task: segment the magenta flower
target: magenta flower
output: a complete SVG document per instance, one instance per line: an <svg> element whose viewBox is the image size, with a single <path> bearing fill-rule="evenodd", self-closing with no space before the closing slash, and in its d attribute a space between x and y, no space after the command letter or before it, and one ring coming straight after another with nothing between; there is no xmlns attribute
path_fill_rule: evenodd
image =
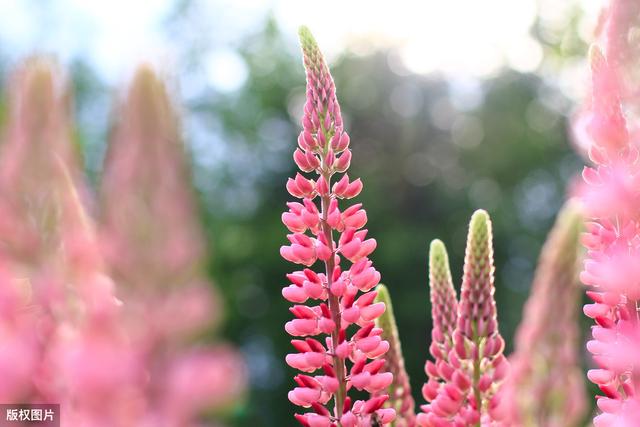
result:
<svg viewBox="0 0 640 427"><path fill-rule="evenodd" d="M638 330L637 309L640 296L637 277L640 260L638 205L640 201L640 168L637 161L639 154L633 139L633 129L627 123L623 107L624 92L618 63L612 66L607 59L619 57L614 47L609 44L606 58L596 46L590 52L593 94L587 128L592 142L588 154L595 167L585 167L583 174L585 185L583 196L586 214L592 221L587 226L587 233L582 240L588 251L585 267L580 277L591 289L587 294L594 302L584 306L584 313L595 321L587 348L592 355L597 368L589 371L588 378L600 388L602 395L598 397L597 404L602 413L594 418L594 426L619 426L636 425L638 412L637 378L639 374L636 360L629 355L637 355Z"/></svg>
<svg viewBox="0 0 640 427"><path fill-rule="evenodd" d="M444 243L437 239L430 243L429 260L429 282L431 306L431 313L433 325L431 332L432 339L429 351L434 360L427 360L425 364L425 370L428 380L423 386L422 391L423 398L428 402L433 402L437 397L441 388L446 384L447 378L452 379L448 374L454 370L448 362L449 353L453 348L453 334L457 323L458 311L458 305L456 293L452 281L448 257ZM419 415L420 424L425 425L428 418L434 419L436 415ZM427 405L422 408L427 414L431 412L431 406Z"/></svg>
<svg viewBox="0 0 640 427"><path fill-rule="evenodd" d="M301 374L294 377L297 385L288 395L291 403L311 410L295 417L305 426L328 426L338 424L344 427L370 426L374 421L386 425L395 418L395 410L382 407L388 397L385 392L393 380L392 374L383 370L385 362L382 357L389 348L389 343L381 337L383 330L375 326L375 320L386 310L383 302L375 302L376 292L371 290L380 282L380 277L368 257L376 246L375 240L367 237L367 230L362 229L368 219L360 203L341 210L338 201L355 197L363 189L360 179L351 181L345 173L339 180L335 175L346 172L350 164L349 136L345 131L332 77L321 53L309 30L304 27L299 30L307 78L307 99L304 107L303 126L294 155L294 160L302 172L318 174L316 179L308 178L299 173L287 182L287 191L302 201L288 203L289 211L282 214L282 220L291 233L287 237L291 245L281 247L281 255L288 261L308 267L319 261L324 264L324 272L318 273L308 268L286 275L291 283L283 289L283 297L294 304L290 310L295 317L285 325L286 332L301 339L291 340L296 352L288 355L286 361L292 367L310 374L322 369L322 374L309 375ZM369 399L353 401L348 394L352 388L375 395ZM342 265L345 260L351 263L348 268ZM311 338L323 334L327 339ZM357 327L351 333L351 324Z"/></svg>
<svg viewBox="0 0 640 427"><path fill-rule="evenodd" d="M491 222L486 211L478 210L473 214L469 228L460 301L458 305L455 329L451 332L452 310L455 305L455 295L449 279L448 266L444 245L437 241L431 245L432 287L432 314L439 316L434 319L434 344L430 349L434 355L435 363L425 366L430 380L423 389L426 398L430 403L422 407L423 413L418 416L418 426L443 426L447 425L464 426L476 425L488 426L501 425L501 414L498 410L500 385L508 373L509 365L503 354L504 341L499 333L495 305L493 276L494 272Z"/></svg>
<svg viewBox="0 0 640 427"><path fill-rule="evenodd" d="M561 212L543 248L533 282L531 294L526 303L523 318L516 333L515 350L509 357L511 372L503 387L501 404L505 409L511 425L551 427L568 427L581 425L587 408L585 396L585 387L578 352L579 333L576 304L580 299L577 277L579 265L579 236L583 226L583 218L576 205L570 202Z"/></svg>

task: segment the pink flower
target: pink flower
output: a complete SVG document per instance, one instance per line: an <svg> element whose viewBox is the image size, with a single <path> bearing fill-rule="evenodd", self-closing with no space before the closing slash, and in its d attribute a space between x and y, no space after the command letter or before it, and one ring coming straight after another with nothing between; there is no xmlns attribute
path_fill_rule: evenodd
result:
<svg viewBox="0 0 640 427"><path fill-rule="evenodd" d="M509 356L511 372L503 387L501 404L511 425L525 425L529 423L545 427L557 427L577 425L583 420L586 407L583 373L579 363L578 344L579 335L576 304L580 297L577 276L579 253L579 236L582 229L583 218L575 203L570 202L561 212L543 248L533 282L531 294L526 304L523 318L517 330L514 354Z"/></svg>
<svg viewBox="0 0 640 427"><path fill-rule="evenodd" d="M127 208L132 224L144 217L155 227L147 245L134 225L119 223L104 234L97 234L87 207L89 198L72 148L69 133L68 96L55 68L43 60L31 60L20 69L14 83L8 118L8 140L3 144L0 160L0 231L4 229L0 253L0 399L6 402L60 402L63 418L68 425L99 427L140 426L187 425L196 422L203 410L219 409L240 396L246 385L246 372L239 354L228 346L194 350L184 340L212 322L209 312L215 303L202 275L196 275L200 240L190 241L186 229L193 229L194 217L184 216L189 203L176 207L175 198L182 199L187 183L176 178L169 194L160 190L145 200L153 200L152 206L128 205L143 185L130 174L120 188L114 211ZM169 141L167 135L148 139L149 133L163 132L152 123L170 124L170 110L162 84L147 70L134 81L130 103L140 110L119 124L118 135L137 152L146 141ZM139 164L130 164L129 172L141 165L148 166L141 181L157 183L170 166L164 163L178 152L151 146ZM125 261L111 253L105 262L101 243L107 240L127 251ZM119 165L134 160L126 153L126 160L109 158ZM183 287L167 293L164 283ZM109 272L117 272L118 282L111 278ZM118 227L132 226L123 233Z"/></svg>
<svg viewBox="0 0 640 427"><path fill-rule="evenodd" d="M594 303L584 306L584 313L596 322L592 330L593 339L586 345L597 367L589 371L588 378L600 387L603 396L598 396L598 406L602 413L594 418L594 426L617 426L634 425L638 423L637 379L637 343L639 332L637 317L638 297L637 278L640 261L639 231L640 217L638 159L636 118L631 111L637 96L637 81L629 80L628 65L638 55L627 56L633 48L627 41L628 34L637 23L637 5L630 1L613 1L603 16L605 55L596 47L591 48L592 93L590 123L588 130L590 139L589 156L595 167L584 169L583 177L586 184L583 196L587 215L592 221L583 240L588 252L581 280L592 289L587 293Z"/></svg>
<svg viewBox="0 0 640 427"><path fill-rule="evenodd" d="M290 282L282 291L283 297L294 304L290 310L295 317L284 326L288 334L301 338L291 340L296 352L288 355L286 360L289 365L310 375L296 375L297 386L289 394L289 400L297 405L311 410L295 417L304 426L330 426L340 422L343 427L370 425L374 416L383 425L394 420L394 409L381 407L388 397L385 392L393 380L393 374L384 371L383 357L390 345L382 336L383 331L373 323L386 311L384 303L375 301L376 292L370 290L380 282L380 276L368 258L376 246L375 240L367 237L367 230L362 229L368 219L360 203L340 210L339 200L355 197L363 188L360 180L350 181L346 174L332 185L331 180L335 175L346 171L350 163L349 137L345 132L332 78L316 43L308 29L302 27L300 34L307 77L307 99L304 109L303 126L293 160L304 173L316 172L316 180L299 174L288 180L286 187L290 194L303 201L287 203L289 210L282 215L282 221L291 232L287 237L290 244L281 248L280 253L287 261L309 267L286 275ZM376 395L368 400L352 402L346 393L352 388ZM324 264L324 273L317 273L311 268L318 260ZM349 260L352 264L343 270L340 263ZM324 340L311 338L318 335L326 335ZM333 401L332 411L324 406ZM356 324L355 333L348 327ZM314 201L317 197L320 201L320 207Z"/></svg>
<svg viewBox="0 0 640 427"><path fill-rule="evenodd" d="M471 425L500 426L503 416L499 410L500 388L509 370L509 363L503 355L504 341L499 333L495 306L493 276L494 271L491 223L487 212L480 210L473 214L469 228L460 301L457 305L457 316L452 315L457 301L450 278L447 255L443 244L438 241L432 242L430 255L432 310L434 325L431 351L436 363L427 363L425 369L430 379L423 388L423 395L429 403L422 406L423 413L418 415L417 420L419 426ZM455 320L455 329L451 326Z"/></svg>
<svg viewBox="0 0 640 427"><path fill-rule="evenodd" d="M205 256L205 249L189 179L189 173L178 128L177 117L165 86L149 67L140 67L119 110L121 119L117 124L106 158L102 186L101 232L100 236L109 270L119 286L118 293L123 302L119 322L126 327L129 340L136 343L135 349L146 381L139 390L145 403L146 416L152 419L168 418L175 426L196 423L202 412L230 405L243 394L247 380L246 370L238 352L228 345L195 347L188 340L219 320L221 305L202 269Z"/></svg>

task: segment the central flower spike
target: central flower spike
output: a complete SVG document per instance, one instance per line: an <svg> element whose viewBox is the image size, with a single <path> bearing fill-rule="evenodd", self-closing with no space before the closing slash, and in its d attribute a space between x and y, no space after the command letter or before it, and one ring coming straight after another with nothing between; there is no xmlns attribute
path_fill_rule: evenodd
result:
<svg viewBox="0 0 640 427"><path fill-rule="evenodd" d="M290 282L282 291L284 298L295 304L289 309L295 318L285 324L285 331L299 339L291 340L296 352L288 355L285 359L290 366L311 375L296 375L297 386L289 394L289 400L297 405L311 410L295 417L304 426L336 426L349 427L388 424L395 418L395 410L382 406L388 398L386 391L393 379L393 374L384 371L385 360L381 357L389 350L389 343L382 338L383 331L374 322L385 310L385 303L375 301L377 294L373 289L381 279L368 257L376 246L376 240L367 237L367 230L361 228L367 223L367 216L360 203L343 208L340 201L357 196L363 188L360 179L350 180L345 173L351 162L350 139L345 131L332 77L316 42L308 29L304 27L299 32L307 78L307 90L301 131L293 158L301 172L287 181L286 188L291 195L302 200L286 204L290 210L282 214L282 221L291 233L287 237L291 245L281 247L281 256L290 262L308 267L287 275ZM352 388L369 393L369 398L354 401L348 396ZM324 265L323 271L317 273L312 267L318 262ZM310 178L301 173L312 173Z"/></svg>

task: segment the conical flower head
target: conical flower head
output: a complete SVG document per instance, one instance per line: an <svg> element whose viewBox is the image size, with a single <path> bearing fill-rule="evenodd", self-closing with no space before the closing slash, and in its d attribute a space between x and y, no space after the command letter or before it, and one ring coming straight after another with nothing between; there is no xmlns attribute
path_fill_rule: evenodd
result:
<svg viewBox="0 0 640 427"><path fill-rule="evenodd" d="M335 85L324 58L313 36L307 27L301 27L299 33L307 79L307 100L304 107L303 128L301 148L306 149L319 149L324 153L331 151L336 154L345 150L349 142L348 136L342 132L343 124L339 105L336 96Z"/></svg>
<svg viewBox="0 0 640 427"><path fill-rule="evenodd" d="M394 408L396 412L396 418L394 422L394 426L399 427L409 427L415 425L415 417L414 410L415 404L411 392L410 380L406 370L402 350L401 342L399 336L389 292L386 286L381 284L376 287L377 295L375 300L376 304L381 302L385 304L386 310L380 317L376 319L376 326L383 330L381 337L389 343L389 349L384 357L386 363L385 370L393 374L393 381L388 389L389 399L384 405L388 407Z"/></svg>
<svg viewBox="0 0 640 427"><path fill-rule="evenodd" d="M477 210L473 215L470 222L466 248L458 323L458 328L464 337L472 341L493 335L497 329L496 310L494 296L494 270L491 221L487 213L482 210Z"/></svg>
<svg viewBox="0 0 640 427"><path fill-rule="evenodd" d="M427 427L444 425L491 426L500 425L502 415L498 410L500 385L508 372L508 363L503 354L504 342L498 331L494 295L494 270L491 222L487 212L479 210L473 214L469 227L460 300L458 307L457 323L454 331L452 346L443 345L439 346L435 337L430 348L436 363L428 361L425 367L429 380L423 387L423 395L429 403L422 406L422 413L417 416L418 425ZM432 280L432 289L448 289L447 293L452 305L456 298L449 283L444 246L436 242L432 247L431 259L438 268L431 268L437 280ZM442 320L435 319L434 326Z"/></svg>
<svg viewBox="0 0 640 427"><path fill-rule="evenodd" d="M453 336L457 321L458 313L458 304L455 290L453 286L446 247L442 241L435 239L430 243L429 258L429 279L432 323L431 340L429 351L434 360L427 360L424 367L428 380L422 387L423 398L428 402L432 402L437 396L447 380L445 372L453 370L448 363L450 351L453 347Z"/></svg>
<svg viewBox="0 0 640 427"><path fill-rule="evenodd" d="M101 235L105 256L111 273L126 295L141 303L128 305L143 311L137 315L147 317L159 335L171 336L190 335L220 319L220 308L216 296L203 271L205 252L203 234L198 217L185 150L181 137L177 113L165 83L150 66L142 65L136 72L123 100L117 106L118 118L106 155L101 190Z"/></svg>
<svg viewBox="0 0 640 427"><path fill-rule="evenodd" d="M444 244L440 239L435 239L430 243L429 260L429 273L430 293L432 320L433 321L432 338L434 342L443 347L447 346L446 352L451 345L453 333L456 326L458 313L458 306L456 292L453 285L450 269L448 255Z"/></svg>
<svg viewBox="0 0 640 427"><path fill-rule="evenodd" d="M468 233L460 301L458 309L458 322L454 337L455 355L450 354L450 363L455 366L459 363L458 373L471 381L467 397L467 403L459 413L466 423L475 424L491 425L500 418L500 414L496 411L500 386L508 371L508 362L503 355L504 341L498 330L495 300L493 248L491 219L485 210L478 210L472 215Z"/></svg>
<svg viewBox="0 0 640 427"><path fill-rule="evenodd" d="M106 155L101 192L102 230L106 245L105 253L116 278L129 286L143 287L151 283L153 287L186 284L194 279L203 259L204 249L203 234L197 222L195 203L189 183L189 172L175 111L164 84L150 67L144 66L138 69L124 101L119 109L119 118Z"/></svg>
<svg viewBox="0 0 640 427"><path fill-rule="evenodd" d="M0 157L0 229L2 251L15 260L26 264L38 264L47 253L56 252L60 242L60 187L64 180L59 164L64 164L74 181L78 172L78 159L71 143L70 124L70 103L67 88L61 72L53 62L42 58L32 58L21 65L12 77L7 127Z"/></svg>
<svg viewBox="0 0 640 427"><path fill-rule="evenodd" d="M516 334L515 352L508 358L511 364L511 373L504 387L501 405L505 408L512 425L549 427L576 426L583 421L586 406L584 381L578 353L579 329L576 309L581 299L577 278L581 256L579 237L583 227L583 217L575 203L569 202L561 211L543 248L533 281L531 294L525 306L524 315Z"/></svg>

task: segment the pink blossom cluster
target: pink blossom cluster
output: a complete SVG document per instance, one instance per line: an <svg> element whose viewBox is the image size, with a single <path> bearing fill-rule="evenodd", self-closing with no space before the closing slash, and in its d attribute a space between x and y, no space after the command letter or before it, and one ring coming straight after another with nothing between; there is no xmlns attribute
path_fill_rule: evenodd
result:
<svg viewBox="0 0 640 427"><path fill-rule="evenodd" d="M584 374L580 365L580 333L578 319L578 302L581 296L581 289L578 283L578 273L581 260L579 238L583 228L583 218L576 201L570 201L561 211L541 253L531 288L531 293L524 308L523 317L516 332L514 351L508 358L511 365L511 371L503 387L501 404L511 425L550 427L578 426L583 422L587 408Z"/></svg>
<svg viewBox="0 0 640 427"><path fill-rule="evenodd" d="M188 335L204 329L215 307L202 279L178 298L178 291L162 305L163 277L187 275L187 280L166 279L185 290L184 283L198 279L192 266L181 272L182 265L192 258L190 246L199 247L200 242L181 237L182 227L193 228L193 212L185 211L177 221L160 224L168 253L163 259L153 252L142 273L130 271L129 275L146 276L145 292L134 288L141 285L134 280L124 281L124 270L116 268L104 247L118 233L112 228L100 234L94 222L90 191L83 182L76 151L71 142L70 96L58 69L45 60L31 59L17 72L11 85L11 98L6 135L0 156L0 376L0 401L7 403L60 403L65 426L183 426L199 424L204 411L223 408L237 398L245 387L245 368L236 350L227 344L196 347L188 342ZM156 181L181 158L176 150L161 154L169 148L160 141L176 142L175 135L163 134L164 138L150 139L145 132L173 116L162 85L148 69L136 75L119 128L127 144L136 145L141 155L113 154L109 162L122 155L137 166L149 162ZM168 196L152 193L164 191L160 185L142 189L134 179L117 188L122 198L110 199L108 209L124 209L129 192L141 191L149 199L163 200L141 214L160 221L177 214ZM130 256L150 249L132 239L125 245ZM187 181L182 181L171 188L174 198L185 198ZM153 149L160 154L154 159L147 155ZM181 313L197 312L195 319ZM126 173L119 166L113 173Z"/></svg>
<svg viewBox="0 0 640 427"><path fill-rule="evenodd" d="M383 370L385 362L382 357L389 348L389 343L381 337L382 331L374 322L385 310L385 303L375 302L376 292L372 290L381 279L368 257L376 247L376 240L367 237L367 230L362 228L367 222L366 213L358 203L340 211L339 200L355 198L363 188L360 179L350 180L346 173L332 185L334 175L346 172L350 163L349 136L345 131L332 77L317 45L308 29L302 27L300 34L307 79L307 95L302 122L303 128L293 158L302 172L318 174L318 179L307 178L299 173L287 182L287 191L302 201L288 203L289 210L282 215L282 221L291 233L287 237L291 244L280 249L283 259L311 268L318 260L324 265L324 272L316 272L310 268L305 268L287 275L290 282L282 291L283 297L294 304L290 310L294 318L285 325L286 332L297 338L291 342L297 352L288 355L285 360L292 367L306 373L322 372L314 375L298 374L295 379L297 385L289 394L289 400L294 404L311 410L295 416L302 425L315 427L339 425L343 427L370 426L374 423L388 424L395 418L395 410L382 407L389 396L384 392L393 380L393 375ZM353 400L348 394L352 388L375 395L363 400ZM350 263L349 268L343 268L343 260ZM351 332L351 324L356 326L355 332ZM316 339L319 334L326 337ZM326 408L331 400L332 407Z"/></svg>
<svg viewBox="0 0 640 427"><path fill-rule="evenodd" d="M439 390L445 386L447 379L451 380L454 369L449 363L449 354L453 348L453 338L458 316L458 304L456 292L452 281L447 253L443 241L435 240L430 244L429 261L429 279L432 320L431 341L429 351L434 361L427 360L424 367L428 380L423 386L422 391L423 398L428 402L434 402L439 394ZM418 419L421 425L426 425L430 422L436 424L440 419L435 413L432 415L419 414ZM426 405L421 408L428 414L434 411L444 415L445 411L441 411L436 407ZM445 404L445 399L441 398L436 405Z"/></svg>
<svg viewBox="0 0 640 427"><path fill-rule="evenodd" d="M601 41L606 51L594 46L591 50L592 97L582 114L582 121L585 125L589 157L594 167L585 167L582 175L585 183L582 196L589 221L583 240L588 252L581 280L591 288L587 293L594 303L584 305L584 313L595 321L592 331L592 339L586 344L596 366L588 372L588 378L600 388L602 394L596 398L600 414L594 418L594 426L629 426L638 424L638 339L640 332L638 321L640 246L640 165L636 134L637 78L635 89L630 76L633 48L628 38L637 22L637 3L626 1L612 1L603 15L601 26Z"/></svg>
<svg viewBox="0 0 640 427"><path fill-rule="evenodd" d="M432 332L433 340L430 350L436 362L427 362L425 369L429 378L423 389L423 394L428 403L422 407L423 412L417 416L418 426L501 426L503 417L499 409L501 384L509 372L509 364L503 353L504 341L499 333L494 296L494 273L491 223L487 213L480 210L473 214L469 228L460 300L458 304L451 280L445 246L439 241L432 242L430 255L432 312L434 328Z"/></svg>

